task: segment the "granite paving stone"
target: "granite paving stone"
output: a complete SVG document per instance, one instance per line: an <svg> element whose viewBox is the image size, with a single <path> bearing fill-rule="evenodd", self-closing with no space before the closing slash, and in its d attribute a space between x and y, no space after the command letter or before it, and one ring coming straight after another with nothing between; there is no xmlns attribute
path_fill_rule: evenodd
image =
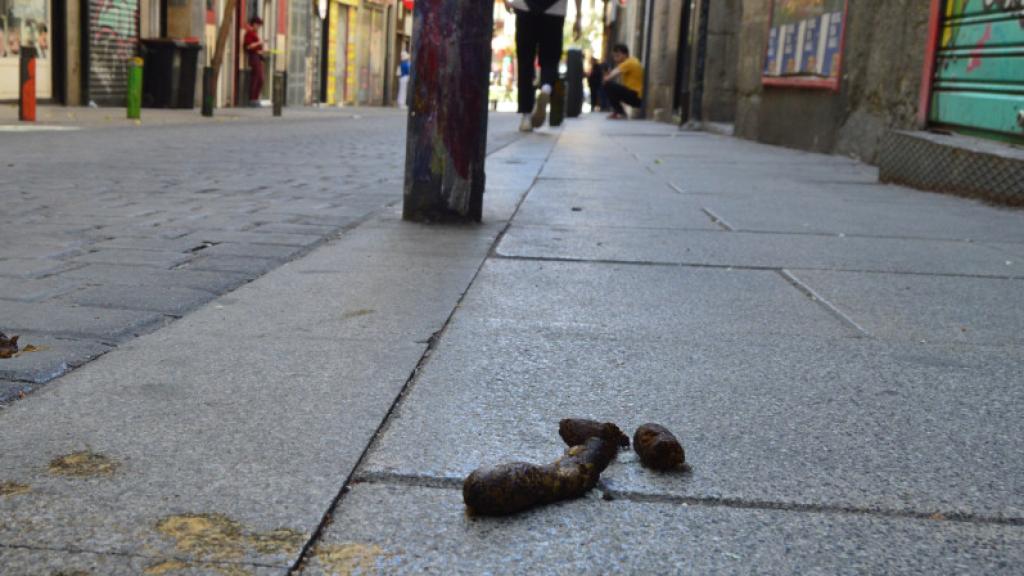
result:
<svg viewBox="0 0 1024 576"><path fill-rule="evenodd" d="M191 255L178 252L163 252L148 250L116 249L100 249L70 259L71 262L83 264L99 263L153 267L163 269L170 269L189 260Z"/></svg>
<svg viewBox="0 0 1024 576"><path fill-rule="evenodd" d="M58 338L46 334L30 333L19 333L19 347L23 349L30 345L34 347L35 351L24 352L14 358L0 359L0 380L13 380L41 384L48 382L85 363L107 352L111 346L95 341Z"/></svg>
<svg viewBox="0 0 1024 576"><path fill-rule="evenodd" d="M465 313L497 325L505 323L540 328L555 327L646 339L670 338L682 334L701 334L708 337L724 335L759 335L854 336L859 335L790 285L780 274L771 271L686 268L671 266L606 265L581 262L541 262L492 259L487 263L460 307Z"/></svg>
<svg viewBox="0 0 1024 576"><path fill-rule="evenodd" d="M65 296L60 300L81 306L129 310L152 311L167 315L179 316L213 299L217 296L210 292L188 288L167 286L145 286L109 285L107 286L86 288Z"/></svg>
<svg viewBox="0 0 1024 576"><path fill-rule="evenodd" d="M154 313L141 311L118 310L83 306L66 306L53 302L25 304L0 300L0 316L3 320L5 330L11 332L37 332L66 337L99 339L108 342L119 341L150 330L158 326L163 320L163 315Z"/></svg>
<svg viewBox="0 0 1024 576"><path fill-rule="evenodd" d="M226 254L207 254L203 251L180 268L184 270L195 270L235 272L257 277L279 266L284 261L281 259L254 257Z"/></svg>
<svg viewBox="0 0 1024 576"><path fill-rule="evenodd" d="M908 341L951 342L1021 346L1024 342L1024 279L973 278L818 271L800 271L793 274L802 282L841 310L876 337Z"/></svg>
<svg viewBox="0 0 1024 576"><path fill-rule="evenodd" d="M812 201L791 197L773 197L735 199L719 198L703 200L704 204L726 220L737 230L780 232L810 232L831 234L948 239L954 240L995 241L1007 240L1024 241L1024 211L1014 211L986 206L965 200L958 206L931 203L925 196L915 203L885 204L883 209L871 202L859 198L856 202L841 196L822 197Z"/></svg>
<svg viewBox="0 0 1024 576"><path fill-rule="evenodd" d="M512 460L547 462L562 451L557 422L564 417L582 417L615 421L630 432L644 422L659 422L675 432L684 443L692 473L658 474L641 469L633 453L625 454L602 475L603 484L621 492L755 503L987 517L1018 520L1024 517L1024 496L1018 488L1024 465L1015 455L1024 434L1015 417L1024 401L1018 375L1024 372L1024 360L1010 347L905 344L864 339L808 337L705 337L700 334L660 340L596 336L585 330L542 330L532 326L493 325L461 310L368 456L366 472L460 479L478 466ZM423 438L445 438L444 442L423 442Z"/></svg>
<svg viewBox="0 0 1024 576"><path fill-rule="evenodd" d="M76 576L92 576L98 574L113 576L125 576L142 574L147 562L141 558L96 554L88 552L47 549L43 543L38 547L6 547L0 543L0 566L4 567L4 573L13 576L53 575Z"/></svg>
<svg viewBox="0 0 1024 576"><path fill-rule="evenodd" d="M173 270L164 270L152 269L140 270L139 267L101 264L94 264L64 273L60 277L80 281L85 284L115 286L121 285L147 287L177 286L216 293L226 292L251 280L251 274L223 271L209 271L177 269Z"/></svg>
<svg viewBox="0 0 1024 576"><path fill-rule="evenodd" d="M80 286L81 282L75 282L59 276L52 276L44 279L28 279L0 277L0 299L24 302L38 302L73 291Z"/></svg>
<svg viewBox="0 0 1024 576"><path fill-rule="evenodd" d="M510 518L496 519L467 517L458 490L365 484L354 486L302 574L307 576L346 573L346 568L381 574L497 574L510 572L540 574L963 574L1015 574L1024 558L1024 527L975 524L840 514L618 501L605 502L595 497L548 507Z"/></svg>
<svg viewBox="0 0 1024 576"><path fill-rule="evenodd" d="M501 255L511 257L551 258L661 263L686 265L777 268L991 276L1024 278L1024 262L1008 261L1003 255L981 244L949 241L941 242L918 239L878 238L745 233L741 232L606 228L602 229L583 228L561 229L514 225L504 237L497 251Z"/></svg>
<svg viewBox="0 0 1024 576"><path fill-rule="evenodd" d="M0 380L0 409L2 409L6 403L19 399L20 397L33 391L36 386L30 383L19 381L10 381Z"/></svg>
<svg viewBox="0 0 1024 576"><path fill-rule="evenodd" d="M29 278L39 278L75 268L82 265L48 259L0 258L0 277Z"/></svg>
<svg viewBox="0 0 1024 576"><path fill-rule="evenodd" d="M283 261L290 260L307 249L300 247L264 244L250 244L230 243L226 242L210 246L196 253L204 257L209 256L223 257L236 256L262 258Z"/></svg>
<svg viewBox="0 0 1024 576"><path fill-rule="evenodd" d="M642 195L623 194L621 187L602 184L587 187L583 190L566 193L563 186L552 186L552 180L538 182L516 215L516 222L523 225L542 225L556 227L580 227L674 228L715 230L719 229L702 210L702 203L692 198L680 198L665 187L660 195L655 191L647 191Z"/></svg>

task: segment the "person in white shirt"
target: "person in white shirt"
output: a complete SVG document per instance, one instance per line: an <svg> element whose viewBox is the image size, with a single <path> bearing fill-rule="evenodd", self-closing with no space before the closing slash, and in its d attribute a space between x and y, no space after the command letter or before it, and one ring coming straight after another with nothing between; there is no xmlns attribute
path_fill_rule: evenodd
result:
<svg viewBox="0 0 1024 576"><path fill-rule="evenodd" d="M553 87L558 78L558 69L563 47L563 31L567 10L568 0L506 0L506 8L516 13L516 38L518 61L518 110L522 116L520 130L527 132L540 127L546 122L548 106ZM582 0L576 0L576 21L574 27L574 38L579 38L581 31ZM534 87L535 61L539 57L541 71L539 97Z"/></svg>

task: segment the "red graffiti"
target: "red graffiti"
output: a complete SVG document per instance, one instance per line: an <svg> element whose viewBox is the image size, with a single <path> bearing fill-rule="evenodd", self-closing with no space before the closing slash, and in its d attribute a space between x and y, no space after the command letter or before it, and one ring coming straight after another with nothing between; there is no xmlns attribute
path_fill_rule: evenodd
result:
<svg viewBox="0 0 1024 576"><path fill-rule="evenodd" d="M967 72L971 72L981 67L982 63L981 55L985 46L992 38L992 24L988 24L983 35L975 48L971 53L971 58L967 67Z"/></svg>

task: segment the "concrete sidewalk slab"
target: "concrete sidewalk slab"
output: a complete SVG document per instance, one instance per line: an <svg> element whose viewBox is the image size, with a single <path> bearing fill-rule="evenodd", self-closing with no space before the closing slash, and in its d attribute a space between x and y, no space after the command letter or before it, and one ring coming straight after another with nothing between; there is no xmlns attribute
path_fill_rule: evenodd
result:
<svg viewBox="0 0 1024 576"><path fill-rule="evenodd" d="M389 475L458 481L478 466L506 461L550 462L565 449L557 433L560 418L583 417L616 422L630 434L642 422L660 422L682 438L692 473L655 474L640 467L633 453L622 455L601 477L604 487L621 495L666 496L749 505L850 509L926 516L934 513L1020 522L1024 517L1024 499L1017 487L1024 465L1015 455L1024 435L1015 415L1024 398L1018 383L1024 362L1012 347L900 344L859 339L808 337L742 338L700 333L668 339L597 336L582 328L574 332L505 323L495 327L463 307L369 455L363 476Z"/></svg>
<svg viewBox="0 0 1024 576"><path fill-rule="evenodd" d="M1024 280L877 274L821 271L796 271L793 275L820 296L825 298L875 337L915 342L947 342L1015 346L1024 345Z"/></svg>
<svg viewBox="0 0 1024 576"><path fill-rule="evenodd" d="M467 518L459 490L358 483L342 501L341 512L317 548L304 574L327 575L350 573L411 574L498 574L507 572L541 574L934 574L948 573L1015 574L1021 560L1024 528L846 514L801 512L622 501L606 502L590 497L503 519Z"/></svg>
<svg viewBox="0 0 1024 576"><path fill-rule="evenodd" d="M703 199L704 205L729 222L735 230L795 233L845 234L867 236L1008 242L1024 242L1024 211L1012 211L963 202L956 210L951 210L949 205L929 202L929 198L919 197L917 202L897 203L887 202L882 210L869 199L861 198L854 200L835 196L815 198L813 202L805 198L772 195L755 198L734 199L726 198Z"/></svg>
<svg viewBox="0 0 1024 576"><path fill-rule="evenodd" d="M801 234L769 234L717 231L692 231L612 228L555 230L550 228L513 225L500 244L497 252L505 257L548 258L751 268L841 270L853 271L984 276L999 278L1024 278L1024 262L1012 261L988 247L975 243L913 239L824 236Z"/></svg>
<svg viewBox="0 0 1024 576"><path fill-rule="evenodd" d="M646 341L700 334L708 338L744 335L769 337L785 335L852 337L858 334L791 286L781 275L770 271L761 271L618 265L578 262L542 262L492 259L485 266L461 305L460 321L486 322L496 327L506 324L520 328L564 330Z"/></svg>
<svg viewBox="0 0 1024 576"><path fill-rule="evenodd" d="M604 182L581 183L565 180L542 179L532 188L529 196L518 212L516 222L522 225L542 225L554 227L616 227L697 229L716 230L720 229L702 210L703 201L692 198L680 198L665 185L660 192L657 188L646 190L640 195L631 186Z"/></svg>

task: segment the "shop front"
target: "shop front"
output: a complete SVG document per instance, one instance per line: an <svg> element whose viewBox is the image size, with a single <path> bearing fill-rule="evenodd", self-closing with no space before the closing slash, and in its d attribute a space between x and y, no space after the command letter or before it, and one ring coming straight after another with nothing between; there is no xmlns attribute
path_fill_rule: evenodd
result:
<svg viewBox="0 0 1024 576"><path fill-rule="evenodd" d="M34 50L36 57L36 93L38 99L48 99L53 97L52 37L52 8L49 0L0 0L0 100L18 100L20 78L19 64L23 51Z"/></svg>
<svg viewBox="0 0 1024 576"><path fill-rule="evenodd" d="M356 86L356 77L354 73L356 66L356 28L359 0L333 0L329 12L327 54L326 62L327 70L326 95L327 103L331 105L349 104L355 102Z"/></svg>

